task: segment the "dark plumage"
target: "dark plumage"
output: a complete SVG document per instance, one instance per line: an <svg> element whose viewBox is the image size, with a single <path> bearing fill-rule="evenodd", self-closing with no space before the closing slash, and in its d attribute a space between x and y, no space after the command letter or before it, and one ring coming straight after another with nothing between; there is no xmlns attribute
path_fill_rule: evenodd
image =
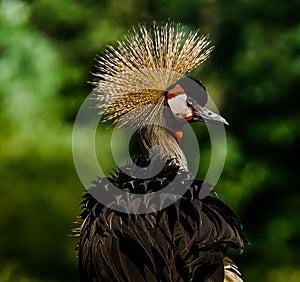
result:
<svg viewBox="0 0 300 282"><path fill-rule="evenodd" d="M83 201L84 209L82 216L84 223L80 232L81 236L79 244L80 271L81 281L208 281L224 281L223 261L228 247L243 249L243 237L239 220L229 207L217 198L209 196L202 200L198 200L198 194L203 183L198 180L194 180L193 184L187 188L187 192L174 204L164 209L154 213L148 213L140 215L117 212L96 201L90 194L86 194ZM154 192L169 184L176 175L180 174L180 178L183 183L189 179L189 173L181 169L174 161L170 160L159 174L151 179L143 180L137 179L120 172L109 180L115 185L125 191L136 193ZM95 189L104 189L101 178L94 182ZM129 172L132 166L128 164L126 168Z"/></svg>
<svg viewBox="0 0 300 282"><path fill-rule="evenodd" d="M227 123L222 117L205 108L207 101L207 94L204 85L197 80L192 80L184 76L188 72L207 59L211 50L207 37L199 36L198 32L186 34L179 26L168 23L160 27L154 24L153 29L149 31L143 26L115 48L110 48L99 60L99 80L95 82L100 112L106 114L106 120L121 122L121 126L136 126L142 149L135 158L135 163L145 171L149 170L149 151L156 145L157 150L152 154L151 163L161 162L164 155L167 161L159 172L150 177L137 177L136 166L131 161L110 178L100 178L93 182L94 186L84 195L78 250L80 277L80 282L121 281L242 281L238 269L226 256L227 248L243 249L243 238L240 221L231 209L216 197L208 196L199 200L199 192L211 185L198 180L194 180L188 170L187 161L181 148L182 128L186 122L199 121L222 123ZM106 206L94 199L92 195L108 191L109 202ZM116 195L111 185L123 191L141 195L139 199L133 195ZM168 186L168 193L161 193L157 201L151 193L161 191ZM134 212L142 209L143 213Z"/></svg>

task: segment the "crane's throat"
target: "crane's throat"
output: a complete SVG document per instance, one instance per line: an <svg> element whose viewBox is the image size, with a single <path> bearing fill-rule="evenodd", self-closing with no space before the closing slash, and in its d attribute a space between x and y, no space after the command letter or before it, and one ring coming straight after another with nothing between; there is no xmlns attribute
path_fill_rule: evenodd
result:
<svg viewBox="0 0 300 282"><path fill-rule="evenodd" d="M175 136L177 140L179 145L180 145L183 137L183 131L179 129L177 131L176 129Z"/></svg>

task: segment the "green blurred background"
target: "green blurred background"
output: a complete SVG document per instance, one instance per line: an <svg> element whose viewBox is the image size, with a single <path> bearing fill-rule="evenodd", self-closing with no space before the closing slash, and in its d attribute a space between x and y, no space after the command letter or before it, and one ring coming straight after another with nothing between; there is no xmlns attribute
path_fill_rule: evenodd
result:
<svg viewBox="0 0 300 282"><path fill-rule="evenodd" d="M202 33L209 33L215 48L209 61L193 73L206 84L208 91L230 124L227 128L228 150L225 168L216 190L222 199L238 212L243 222L246 235L251 243L242 255L232 254L244 275L245 281L292 282L300 281L300 227L299 222L300 194L298 185L299 163L299 147L300 34L300 2L296 0L287 1L277 0L270 1L248 0L243 1L195 0L187 1L171 0L131 0L127 1L115 0L98 1L44 0L37 1L1 0L0 5L0 159L1 194L0 199L0 282L51 281L78 281L75 251L76 239L69 236L80 211L79 205L84 189L78 178L73 164L71 147L73 122L79 107L93 87L86 82L92 80L96 54L101 54L106 44L112 44L121 39L130 27L140 22L165 21L170 20L181 23L192 29L201 28ZM114 165L108 161L105 166L109 168Z"/></svg>

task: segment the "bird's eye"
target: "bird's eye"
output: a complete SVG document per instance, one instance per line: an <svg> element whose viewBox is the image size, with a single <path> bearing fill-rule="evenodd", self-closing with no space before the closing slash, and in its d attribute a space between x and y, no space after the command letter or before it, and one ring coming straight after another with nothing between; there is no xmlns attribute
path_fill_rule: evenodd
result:
<svg viewBox="0 0 300 282"><path fill-rule="evenodd" d="M188 103L186 104L193 105L194 102L192 98L188 97L186 101Z"/></svg>

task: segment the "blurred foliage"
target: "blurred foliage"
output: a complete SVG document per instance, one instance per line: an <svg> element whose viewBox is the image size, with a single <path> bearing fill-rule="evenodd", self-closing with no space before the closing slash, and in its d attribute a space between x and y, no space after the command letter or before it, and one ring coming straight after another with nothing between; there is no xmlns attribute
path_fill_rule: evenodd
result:
<svg viewBox="0 0 300 282"><path fill-rule="evenodd" d="M118 0L55 1L51 0L30 1L14 0L1 0L0 5L0 129L0 176L2 180L0 204L1 208L0 219L0 281L6 282L45 281L76 281L78 277L75 252L76 239L69 237L80 210L79 203L84 189L77 176L73 163L71 150L73 121L81 104L92 88L86 81L91 81L95 55L101 53L107 44L112 44L121 39L128 29L139 22L165 21L169 19L210 34L215 49L210 60L193 73L205 83L211 96L231 125L227 129L228 152L224 171L216 189L221 198L238 212L244 224L245 232L251 244L241 256L233 255L244 275L246 281L293 282L300 281L299 261L300 243L299 207L300 197L297 181L299 168L299 136L300 42L299 1L268 1L246 0L242 1L198 0L185 1L131 0L126 2ZM209 150L201 149L203 160L209 161ZM109 148L104 144L100 152L104 157ZM109 168L113 166L108 157L105 167ZM203 147L209 145L203 136Z"/></svg>

